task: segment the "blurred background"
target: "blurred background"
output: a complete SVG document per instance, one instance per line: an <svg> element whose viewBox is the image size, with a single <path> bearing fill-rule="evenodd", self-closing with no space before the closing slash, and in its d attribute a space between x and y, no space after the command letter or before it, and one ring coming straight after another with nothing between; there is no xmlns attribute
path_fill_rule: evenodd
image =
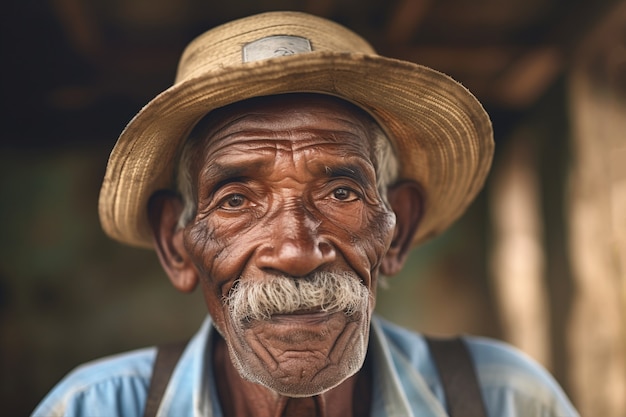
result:
<svg viewBox="0 0 626 417"><path fill-rule="evenodd" d="M187 42L209 28L238 17L269 10L301 10L336 20L366 37L381 54L431 66L458 79L479 98L493 118L497 148L493 169L485 188L463 218L444 235L413 251L405 272L389 281L389 289L380 292L377 310L381 315L412 329L436 335L468 333L504 339L528 353L553 373L584 416L626 416L626 2L611 0L256 0L5 0L1 18L0 273L0 415L26 415L60 378L79 363L109 354L187 337L194 333L206 314L199 294L180 295L170 285L152 251L129 248L105 238L97 219L97 197L109 152L123 127L144 104L172 83L179 54Z"/></svg>

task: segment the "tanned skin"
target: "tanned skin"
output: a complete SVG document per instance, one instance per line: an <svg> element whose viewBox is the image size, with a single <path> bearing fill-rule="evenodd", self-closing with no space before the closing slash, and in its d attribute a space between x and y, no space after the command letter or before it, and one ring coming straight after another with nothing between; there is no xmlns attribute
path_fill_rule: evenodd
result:
<svg viewBox="0 0 626 417"><path fill-rule="evenodd" d="M184 228L178 229L176 224L182 209L180 198L172 192L159 192L152 197L149 210L158 255L171 281L179 291L190 292L200 283L208 310L221 337L215 342L213 362L221 405L226 415L268 417L291 416L333 416L368 415L371 396L371 365L367 359L358 372L335 381L354 352L354 346L367 345L369 322L375 303L377 281L380 273L391 276L402 268L421 214L421 199L418 184L403 181L389 188L387 205L377 191L368 116L353 106L332 97L304 94L292 94L243 102L215 112L203 133L203 140L192 171L198 197L196 217ZM224 299L238 279L262 280L273 274L299 279L315 271L353 272L371 292L367 310L350 319L340 313L329 314L322 311L306 311L283 315L253 324L238 332L240 323L232 323ZM261 384L244 379L233 363L233 354L239 355L253 373L288 386L313 385L327 388L312 396L283 395Z"/></svg>

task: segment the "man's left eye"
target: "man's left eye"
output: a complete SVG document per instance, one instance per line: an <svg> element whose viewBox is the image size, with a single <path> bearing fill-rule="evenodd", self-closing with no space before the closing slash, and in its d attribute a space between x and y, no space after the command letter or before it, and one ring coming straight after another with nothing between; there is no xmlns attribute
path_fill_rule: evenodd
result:
<svg viewBox="0 0 626 417"><path fill-rule="evenodd" d="M333 190L332 195L334 199L341 201L353 201L358 199L358 195L352 190L348 188L342 187L340 187Z"/></svg>

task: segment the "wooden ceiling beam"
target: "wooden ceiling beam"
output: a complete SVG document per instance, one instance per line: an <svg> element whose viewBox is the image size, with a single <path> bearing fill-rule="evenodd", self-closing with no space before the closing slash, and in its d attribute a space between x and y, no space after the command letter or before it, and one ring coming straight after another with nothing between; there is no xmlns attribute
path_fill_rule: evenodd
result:
<svg viewBox="0 0 626 417"><path fill-rule="evenodd" d="M431 0L400 0L392 11L390 18L389 18L385 36L388 43L403 44L409 43L416 31L427 14L433 1Z"/></svg>
<svg viewBox="0 0 626 417"><path fill-rule="evenodd" d="M306 0L304 10L309 13L319 16L330 17L335 8L335 0Z"/></svg>
<svg viewBox="0 0 626 417"><path fill-rule="evenodd" d="M560 50L556 47L545 46L533 49L515 60L505 72L495 79L490 88L490 97L504 107L515 108L526 108L533 104L553 82L565 67L565 60Z"/></svg>
<svg viewBox="0 0 626 417"><path fill-rule="evenodd" d="M87 9L83 1L79 0L52 0L51 5L64 30L69 42L78 53L83 56L92 59L97 56L103 45L103 41L95 18Z"/></svg>
<svg viewBox="0 0 626 417"><path fill-rule="evenodd" d="M487 27L496 29L501 33L531 25L544 17L554 5L555 0L483 0L479 2L464 2L460 1L438 2L437 7L433 7L430 17L445 27L452 29L462 29Z"/></svg>

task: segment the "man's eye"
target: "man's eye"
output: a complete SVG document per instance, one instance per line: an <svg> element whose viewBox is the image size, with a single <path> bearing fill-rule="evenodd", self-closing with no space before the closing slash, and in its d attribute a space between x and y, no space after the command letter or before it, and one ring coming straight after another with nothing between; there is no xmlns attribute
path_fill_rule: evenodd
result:
<svg viewBox="0 0 626 417"><path fill-rule="evenodd" d="M232 194L223 200L222 207L227 209L230 208L238 208L242 207L245 203L246 202L246 198L241 194Z"/></svg>
<svg viewBox="0 0 626 417"><path fill-rule="evenodd" d="M348 188L342 187L341 187L334 190L333 189L332 195L334 199L341 201L353 201L357 199L358 199L358 197L356 193L352 190Z"/></svg>

